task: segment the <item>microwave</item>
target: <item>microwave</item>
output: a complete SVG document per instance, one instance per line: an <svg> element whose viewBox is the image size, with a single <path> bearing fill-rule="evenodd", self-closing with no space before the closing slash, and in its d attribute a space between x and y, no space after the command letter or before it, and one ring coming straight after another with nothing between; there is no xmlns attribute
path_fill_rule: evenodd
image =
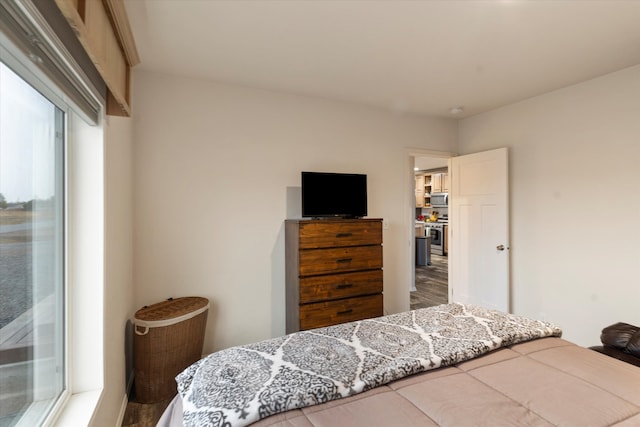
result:
<svg viewBox="0 0 640 427"><path fill-rule="evenodd" d="M432 207L448 207L448 193L432 193L430 198L430 202Z"/></svg>

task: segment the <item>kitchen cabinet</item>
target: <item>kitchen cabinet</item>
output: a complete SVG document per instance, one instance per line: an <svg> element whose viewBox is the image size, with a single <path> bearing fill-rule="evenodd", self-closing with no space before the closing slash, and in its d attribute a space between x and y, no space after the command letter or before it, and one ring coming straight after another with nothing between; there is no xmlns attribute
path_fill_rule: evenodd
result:
<svg viewBox="0 0 640 427"><path fill-rule="evenodd" d="M415 206L418 207L424 207L424 183L425 179L424 175L416 175L415 178L415 201L416 199Z"/></svg>
<svg viewBox="0 0 640 427"><path fill-rule="evenodd" d="M449 180L448 173L437 173L431 175L432 185L432 191L437 193L441 193L448 192L449 186Z"/></svg>
<svg viewBox="0 0 640 427"><path fill-rule="evenodd" d="M449 227L450 226L446 225L444 227L444 232L443 236L444 240L444 254L447 255L448 253L448 243L449 239L448 232Z"/></svg>
<svg viewBox="0 0 640 427"><path fill-rule="evenodd" d="M286 332L288 333L374 317L383 316L383 277L382 264L383 256L381 219L331 219L327 220L285 220L286 306Z"/></svg>
<svg viewBox="0 0 640 427"><path fill-rule="evenodd" d="M432 178L430 174L417 174L416 177L416 185L415 189L416 199L416 207L430 207L430 197L432 190Z"/></svg>

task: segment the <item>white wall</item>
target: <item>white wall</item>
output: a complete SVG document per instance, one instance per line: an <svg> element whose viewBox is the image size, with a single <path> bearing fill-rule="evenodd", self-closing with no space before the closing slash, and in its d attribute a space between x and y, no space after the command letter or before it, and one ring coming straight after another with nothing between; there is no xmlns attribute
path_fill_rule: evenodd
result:
<svg viewBox="0 0 640 427"><path fill-rule="evenodd" d="M531 316L543 316L563 327L565 337L582 345L598 345L601 328L618 321L640 324L640 283L638 270L640 256L640 66L631 68L461 121L459 129L459 153L464 154L505 146L510 148L510 177L512 305L514 313Z"/></svg>
<svg viewBox="0 0 640 427"><path fill-rule="evenodd" d="M369 217L383 217L390 223L384 233L384 274L385 311L394 312L409 309L409 264L413 203L407 147L446 151L455 151L456 125L453 121L405 116L350 104L218 84L138 71L134 73L134 118L135 302L138 307L172 297L195 295L207 297L212 302L205 341L205 352L284 334L284 219L299 214L300 171L304 170L364 173L368 175L369 197Z"/></svg>
<svg viewBox="0 0 640 427"><path fill-rule="evenodd" d="M125 359L125 329L128 321L134 314L133 269L133 239L132 235L133 213L132 194L133 190L132 175L132 119L115 117L108 117L105 127L104 162L105 202L105 253L104 320L104 385L101 401L93 419L92 426L115 426L120 424L126 402Z"/></svg>

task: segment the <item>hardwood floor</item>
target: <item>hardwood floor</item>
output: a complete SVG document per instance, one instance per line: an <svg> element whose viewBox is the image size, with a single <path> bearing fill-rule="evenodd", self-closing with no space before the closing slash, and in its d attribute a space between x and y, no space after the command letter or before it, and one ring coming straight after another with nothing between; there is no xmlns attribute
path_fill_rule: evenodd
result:
<svg viewBox="0 0 640 427"><path fill-rule="evenodd" d="M432 253L431 258L432 265L428 266L416 266L416 288L418 289L410 294L410 309L424 308L437 305L447 303L448 299L448 258L445 256L433 255ZM122 425L122 427L154 427L169 403L169 401L165 401L149 404L144 404L136 402L134 398L128 403Z"/></svg>
<svg viewBox="0 0 640 427"><path fill-rule="evenodd" d="M410 309L424 308L446 303L448 302L448 257L431 254L431 266L416 266L416 291L410 292Z"/></svg>
<svg viewBox="0 0 640 427"><path fill-rule="evenodd" d="M123 418L122 427L155 427L162 414L170 402L169 400L155 403L146 404L135 402L135 400L130 400L128 404Z"/></svg>

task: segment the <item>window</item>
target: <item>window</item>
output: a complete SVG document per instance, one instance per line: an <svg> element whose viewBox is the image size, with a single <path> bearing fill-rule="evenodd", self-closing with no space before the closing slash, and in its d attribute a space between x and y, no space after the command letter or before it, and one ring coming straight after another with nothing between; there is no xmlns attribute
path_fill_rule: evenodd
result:
<svg viewBox="0 0 640 427"><path fill-rule="evenodd" d="M64 141L65 113L2 63L0 69L0 293L0 423L8 426L19 425L39 425L65 390L64 335L64 291L64 252Z"/></svg>
<svg viewBox="0 0 640 427"><path fill-rule="evenodd" d="M88 425L102 393L104 365L103 338L104 235L103 124L106 90L103 82L95 81L96 71L79 50L61 39L79 42L53 2L33 2L29 0L0 0L0 201L0 427L71 426Z"/></svg>

